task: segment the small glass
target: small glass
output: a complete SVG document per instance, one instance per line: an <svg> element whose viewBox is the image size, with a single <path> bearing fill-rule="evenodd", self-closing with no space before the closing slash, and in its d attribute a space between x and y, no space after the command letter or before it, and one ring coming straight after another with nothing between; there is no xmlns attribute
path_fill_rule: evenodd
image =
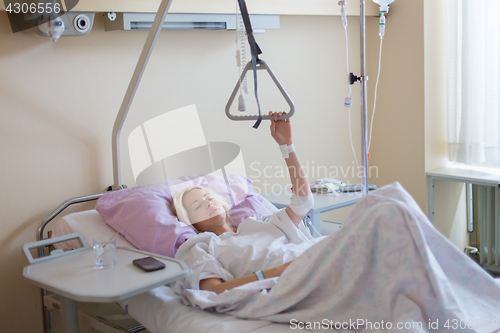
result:
<svg viewBox="0 0 500 333"><path fill-rule="evenodd" d="M93 241L93 248L94 254L95 264L98 269L113 267L117 264L116 243L116 238L111 239L113 240L95 239Z"/></svg>

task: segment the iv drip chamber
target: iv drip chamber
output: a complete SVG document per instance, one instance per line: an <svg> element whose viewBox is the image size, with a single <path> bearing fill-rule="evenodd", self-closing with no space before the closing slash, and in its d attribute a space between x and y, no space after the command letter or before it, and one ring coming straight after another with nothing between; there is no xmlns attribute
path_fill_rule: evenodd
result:
<svg viewBox="0 0 500 333"><path fill-rule="evenodd" d="M395 1L393 0L373 0L374 2L380 6L380 12L384 14L389 12L389 5Z"/></svg>

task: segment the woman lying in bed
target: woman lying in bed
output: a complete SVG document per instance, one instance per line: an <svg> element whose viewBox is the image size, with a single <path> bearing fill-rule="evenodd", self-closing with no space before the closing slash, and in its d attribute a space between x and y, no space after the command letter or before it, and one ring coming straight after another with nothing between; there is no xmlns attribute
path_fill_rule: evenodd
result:
<svg viewBox="0 0 500 333"><path fill-rule="evenodd" d="M175 290L181 297L184 304L245 318L287 323L302 327L358 330L363 328L370 332L380 332L390 329L413 332L450 332L467 326L467 332L500 332L500 287L487 273L452 244L436 230L411 196L397 183L383 187L360 200L344 219L343 228L329 236L313 239L302 220L314 202L296 153L291 150L284 153L294 191L290 205L270 216L258 216L244 220L235 232L229 227L225 204L214 193L202 188L193 188L179 193L174 201L179 219L193 226L199 233L180 246L175 257L184 261L190 268L190 274L176 283ZM293 142L289 120L276 120L271 122L271 134L278 144L287 147Z"/></svg>
<svg viewBox="0 0 500 333"><path fill-rule="evenodd" d="M190 225L199 233L206 233L206 238L194 237L199 244L193 248L185 245L179 249L176 258L183 258L195 273L186 279L190 282L184 287L212 291L218 294L242 285L261 279L280 276L294 258L320 239L313 239L302 221L305 215L313 205L313 199L306 176L292 144L291 124L289 120L273 120L271 124L271 134L283 152L294 191L290 205L270 216L260 216L247 219L241 223L236 233L228 222L229 205L219 196L208 189L195 187L181 191L174 197L174 207L179 220ZM269 113L277 118L284 113Z"/></svg>

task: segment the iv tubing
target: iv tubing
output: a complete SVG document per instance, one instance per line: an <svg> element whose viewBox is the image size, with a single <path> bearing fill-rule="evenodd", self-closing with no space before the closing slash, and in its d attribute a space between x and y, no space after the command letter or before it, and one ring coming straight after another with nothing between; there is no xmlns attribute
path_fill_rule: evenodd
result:
<svg viewBox="0 0 500 333"><path fill-rule="evenodd" d="M377 98L377 92L380 75L381 69L381 61L382 49L383 37L380 37L379 61L378 66L378 71L375 88L374 97L374 102L372 115L370 127L370 134L368 146L368 153L370 150L372 135L373 122L376 108Z"/></svg>
<svg viewBox="0 0 500 333"><path fill-rule="evenodd" d="M349 46L348 42L347 23L347 19L345 16L345 8L343 4L341 10L343 26L345 31L346 51L346 58L347 74L348 78L350 74L349 65ZM359 170L359 166L356 154L354 147L352 138L351 119L351 111L350 106L348 111L349 127L349 134L351 146L354 158L356 163L357 169L358 170ZM351 96L351 88L349 84L348 86L348 98L352 97Z"/></svg>
<svg viewBox="0 0 500 333"><path fill-rule="evenodd" d="M356 156L352 139L351 126L351 112L350 107L348 112L349 126L349 133L351 146L354 156L357 168L357 170L359 170L359 166L358 161Z"/></svg>

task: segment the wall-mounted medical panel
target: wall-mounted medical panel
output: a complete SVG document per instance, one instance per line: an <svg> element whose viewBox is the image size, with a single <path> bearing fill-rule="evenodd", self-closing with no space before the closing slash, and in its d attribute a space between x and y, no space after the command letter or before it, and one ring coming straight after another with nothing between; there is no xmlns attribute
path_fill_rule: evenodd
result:
<svg viewBox="0 0 500 333"><path fill-rule="evenodd" d="M248 0L246 1L250 14L300 15L340 15L340 12L337 0ZM74 9L76 11L99 12L156 12L160 4L161 0L80 0ZM198 13L221 14L232 14L235 12L236 4L235 0L181 0L172 2L169 13ZM360 4L359 0L347 0L347 15L359 15ZM370 16L377 16L379 7L370 0L366 0L366 14ZM5 10L4 2L0 0L0 10Z"/></svg>
<svg viewBox="0 0 500 333"><path fill-rule="evenodd" d="M176 29L189 30L193 29L216 30L236 30L236 14L178 14L172 13L167 15L163 25L162 29ZM105 31L122 30L147 30L151 28L156 15L153 13L107 13L105 21ZM254 32L262 32L268 29L280 29L280 23L279 15L249 15Z"/></svg>

